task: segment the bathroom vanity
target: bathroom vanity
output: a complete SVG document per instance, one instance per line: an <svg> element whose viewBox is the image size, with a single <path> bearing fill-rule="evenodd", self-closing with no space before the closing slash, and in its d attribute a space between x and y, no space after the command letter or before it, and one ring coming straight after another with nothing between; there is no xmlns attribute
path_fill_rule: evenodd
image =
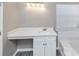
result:
<svg viewBox="0 0 79 59"><path fill-rule="evenodd" d="M8 40L14 40L12 41L16 40L20 41L18 40L25 40L30 39L28 40L33 39L33 48L30 49L33 51L33 56L55 56L56 54L56 38L57 34L56 33L53 29L54 28L48 27L28 27L26 28L17 28L10 32L8 32ZM26 50L28 49L30 48L26 48ZM18 47L17 50L18 52ZM18 45L17 44L17 46L18 46ZM20 50L20 49L19 48L19 50ZM15 52L15 54L16 54L16 53Z"/></svg>

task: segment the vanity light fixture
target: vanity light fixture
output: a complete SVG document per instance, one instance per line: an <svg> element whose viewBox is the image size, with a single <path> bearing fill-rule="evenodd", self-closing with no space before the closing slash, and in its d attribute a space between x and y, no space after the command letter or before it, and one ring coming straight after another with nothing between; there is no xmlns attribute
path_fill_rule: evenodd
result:
<svg viewBox="0 0 79 59"><path fill-rule="evenodd" d="M40 10L45 11L46 10L45 5L46 4L39 2L41 3L36 2L38 3L34 2L36 3L28 2L30 3L26 3L26 8L29 9L30 7L30 10Z"/></svg>
<svg viewBox="0 0 79 59"><path fill-rule="evenodd" d="M41 7L39 8L45 7L43 3L26 3L27 7L32 7L30 8L35 7Z"/></svg>

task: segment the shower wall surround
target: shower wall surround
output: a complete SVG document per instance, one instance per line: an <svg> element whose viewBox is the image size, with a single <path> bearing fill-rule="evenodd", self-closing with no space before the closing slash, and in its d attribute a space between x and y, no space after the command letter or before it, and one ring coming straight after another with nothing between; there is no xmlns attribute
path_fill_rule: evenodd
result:
<svg viewBox="0 0 79 59"><path fill-rule="evenodd" d="M64 30L65 29L71 29L69 28L73 29L79 27L79 23L78 25L79 21L79 5L77 4L58 4L56 5L56 9L57 23L56 22L57 27L56 25L57 30L60 30L60 28Z"/></svg>

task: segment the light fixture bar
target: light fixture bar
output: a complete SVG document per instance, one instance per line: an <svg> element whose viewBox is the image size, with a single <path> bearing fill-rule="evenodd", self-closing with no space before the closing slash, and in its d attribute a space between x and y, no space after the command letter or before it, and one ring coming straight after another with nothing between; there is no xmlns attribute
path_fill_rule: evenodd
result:
<svg viewBox="0 0 79 59"><path fill-rule="evenodd" d="M44 7L44 4L42 3L26 3L27 7L41 7L39 8Z"/></svg>

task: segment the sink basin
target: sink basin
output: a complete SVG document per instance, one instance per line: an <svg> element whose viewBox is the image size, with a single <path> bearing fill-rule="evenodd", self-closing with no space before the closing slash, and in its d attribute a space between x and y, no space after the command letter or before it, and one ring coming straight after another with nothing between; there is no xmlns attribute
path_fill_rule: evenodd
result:
<svg viewBox="0 0 79 59"><path fill-rule="evenodd" d="M54 32L53 28L43 28L40 32L39 30L39 35L56 35L55 30Z"/></svg>
<svg viewBox="0 0 79 59"><path fill-rule="evenodd" d="M45 29L42 29L42 31L47 31L47 28L43 28Z"/></svg>

